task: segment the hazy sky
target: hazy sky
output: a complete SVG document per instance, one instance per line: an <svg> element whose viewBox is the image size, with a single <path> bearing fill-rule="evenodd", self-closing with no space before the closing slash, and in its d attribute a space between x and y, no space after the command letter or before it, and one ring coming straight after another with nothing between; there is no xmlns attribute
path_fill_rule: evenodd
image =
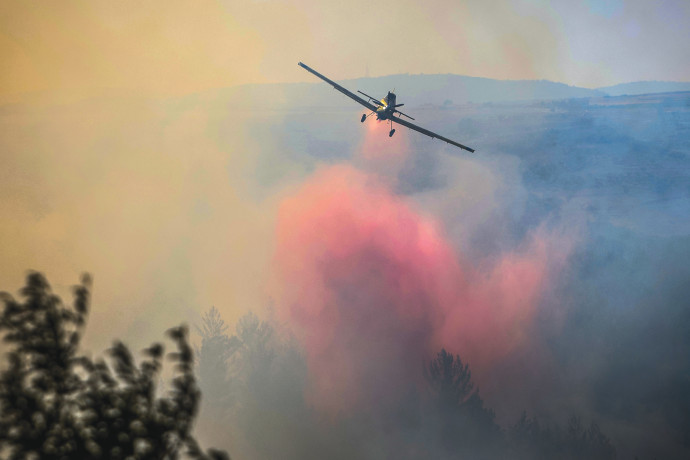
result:
<svg viewBox="0 0 690 460"><path fill-rule="evenodd" d="M368 71L371 76L399 73L450 73L504 79L548 79L579 86L594 87L639 80L690 81L690 3L685 0L650 1L592 0L586 2L517 0L461 1L439 0L316 1L298 0L204 0L193 2L170 1L27 1L5 0L0 3L0 102L22 100L22 93L59 90L66 97L110 89L166 95L186 93L244 83L312 81L311 77L295 65L301 60L338 79L361 77Z"/></svg>

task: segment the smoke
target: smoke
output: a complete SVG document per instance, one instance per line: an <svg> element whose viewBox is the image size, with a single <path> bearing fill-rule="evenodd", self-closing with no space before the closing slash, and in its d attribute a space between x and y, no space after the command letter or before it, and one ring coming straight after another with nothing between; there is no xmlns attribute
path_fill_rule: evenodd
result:
<svg viewBox="0 0 690 460"><path fill-rule="evenodd" d="M243 153L256 151L247 132L247 117L214 110L211 103L198 99L161 101L134 97L129 98L105 95L101 98L60 106L36 107L26 106L10 107L0 121L0 180L0 242L0 281L4 290L20 284L26 268L44 271L59 294L69 299L69 289L80 272L90 271L95 277L94 307L85 339L86 348L102 351L116 336L135 348L145 346L165 329L181 321L194 322L200 311L215 303L229 320L235 320L251 306L263 304L262 285L270 255L274 207L269 201L258 202L252 198L249 172L257 156Z"/></svg>
<svg viewBox="0 0 690 460"><path fill-rule="evenodd" d="M395 194L380 176L343 165L319 168L296 192L281 202L277 221L276 264L281 285L279 312L296 330L303 342L310 376L310 395L312 402L327 412L364 410L368 407L395 404L411 386L420 384L422 363L443 346L460 355L471 364L479 383L488 369L528 342L530 330L546 285L567 256L569 246L543 228L532 232L518 248L477 266L470 264L454 249L437 220L420 212L405 198Z"/></svg>
<svg viewBox="0 0 690 460"><path fill-rule="evenodd" d="M364 159L370 162L370 166L379 166L383 163L392 163L401 167L401 162L409 156L410 143L407 130L398 125L392 127L396 129L397 133L392 136L388 135L391 127L388 121L382 121L376 120L371 116L372 119L366 122L366 132L357 150L357 154Z"/></svg>
<svg viewBox="0 0 690 460"><path fill-rule="evenodd" d="M247 429L235 435L262 446L270 426L274 450L257 458L329 457L344 445L390 444L388 426L363 433L372 410L404 408L407 389L421 384L422 363L444 346L468 362L488 408L496 409L498 422L507 430L522 411L559 424L574 413L597 422L616 444L622 457L687 458L690 344L688 300L690 243L687 96L671 95L620 106L622 99L481 105L410 111L424 125L478 149L478 155L455 154L441 143L400 127L391 139L386 122L357 123L361 111L237 110L230 90L164 101L113 93L69 104L4 106L0 123L0 215L1 289L20 286L25 268L44 270L57 292L69 298L69 287L84 269L95 275L94 305L84 343L93 351L105 349L116 336L135 348L147 345L173 323L198 321L198 313L215 304L230 324L251 308L261 315L268 293L275 295L275 309L300 339L306 362L292 357L264 374L269 382L256 398L263 404L251 412L252 396L236 398L246 406L235 421ZM302 401L303 394L327 413L350 410L351 431L324 421ZM552 222L581 223L576 244ZM278 274L278 292L265 289L269 275ZM267 96L259 91L247 106L261 105ZM305 449L292 456L283 455L290 444ZM415 431L395 424L401 439ZM208 425L226 427L214 419Z"/></svg>

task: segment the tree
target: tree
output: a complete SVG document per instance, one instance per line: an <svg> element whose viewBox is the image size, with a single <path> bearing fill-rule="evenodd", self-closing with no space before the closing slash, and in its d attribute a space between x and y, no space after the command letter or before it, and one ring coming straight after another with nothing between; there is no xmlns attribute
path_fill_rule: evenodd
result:
<svg viewBox="0 0 690 460"><path fill-rule="evenodd" d="M108 352L110 365L103 359L95 361L77 355L88 312L91 280L86 275L75 289L73 307L64 306L59 298L53 294L45 277L38 272L28 274L26 285L20 292L24 300L20 302L8 294L2 294L4 309L0 318L0 334L10 348L7 368L0 376L0 452L8 452L10 459L40 458L49 460L80 458L176 459L184 452L194 459L229 459L226 453L211 449L204 455L191 433L201 396L193 372L193 353L187 341L187 329L183 326L171 329L167 334L176 346L176 351L167 355L175 364L176 374L172 382L172 389L167 397L158 397L156 382L162 367L163 345L155 344L143 351L146 358L138 365L126 345L117 340Z"/></svg>
<svg viewBox="0 0 690 460"><path fill-rule="evenodd" d="M560 458L568 460L585 458L589 459L608 460L616 458L616 451L610 440L600 429L596 423L591 423L589 428L584 427L579 417L573 415L568 420L566 430L562 429L558 424L546 425L542 426L536 418L529 418L524 411L518 422L510 429L509 436L515 458L522 459L543 459Z"/></svg>
<svg viewBox="0 0 690 460"><path fill-rule="evenodd" d="M424 370L424 376L439 404L445 407L460 407L470 398L473 393L474 384L471 381L471 373L468 364L463 364L459 356L454 356L443 348Z"/></svg>
<svg viewBox="0 0 690 460"><path fill-rule="evenodd" d="M240 318L236 326L236 336L240 345L240 354L237 364L238 368L242 369L247 378L246 385L260 385L265 378L275 357L274 342L273 338L274 332L272 327L266 321L261 321L254 313L250 312Z"/></svg>
<svg viewBox="0 0 690 460"><path fill-rule="evenodd" d="M196 328L202 339L201 346L196 348L196 352L199 365L199 375L200 383L204 390L205 397L204 406L213 412L212 419L217 419L223 416L224 408L229 406L231 395L228 386L229 372L229 361L241 346L240 340L235 336L229 337L226 332L228 328L217 309L213 306L209 311L202 315L202 326Z"/></svg>
<svg viewBox="0 0 690 460"><path fill-rule="evenodd" d="M212 308L203 314L201 327L196 328L202 339L201 346L196 349L199 366L200 382L207 397L205 404L215 415L214 419L225 418L228 409L234 405L239 393L246 395L246 388L250 387L254 391L265 386L269 371L275 355L273 336L273 329L268 323L261 321L254 313L250 312L240 318L236 326L235 335L229 336L226 332L228 328L216 308Z"/></svg>
<svg viewBox="0 0 690 460"><path fill-rule="evenodd" d="M468 364L462 362L458 355L452 355L443 348L424 370L424 376L427 382L434 405L435 414L439 420L439 434L442 446L453 455L469 455L479 458L494 458L503 447L503 436L500 428L495 422L495 413L486 407L471 379L471 372Z"/></svg>

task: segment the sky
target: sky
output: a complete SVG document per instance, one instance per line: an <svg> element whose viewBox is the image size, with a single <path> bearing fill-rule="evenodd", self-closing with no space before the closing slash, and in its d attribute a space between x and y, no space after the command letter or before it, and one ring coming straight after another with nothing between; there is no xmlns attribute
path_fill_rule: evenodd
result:
<svg viewBox="0 0 690 460"><path fill-rule="evenodd" d="M148 2L68 1L61 2L4 0L0 5L0 102L15 102L47 93L64 100L110 91L169 96L250 83L312 81L296 64L300 60L338 79L405 73L448 73L500 79L546 79L590 88L642 80L690 81L690 32L687 26L690 4L683 0L669 0L657 2L609 0L587 2L514 0L499 1L399 0L332 2L265 0L243 1L152 1Z"/></svg>

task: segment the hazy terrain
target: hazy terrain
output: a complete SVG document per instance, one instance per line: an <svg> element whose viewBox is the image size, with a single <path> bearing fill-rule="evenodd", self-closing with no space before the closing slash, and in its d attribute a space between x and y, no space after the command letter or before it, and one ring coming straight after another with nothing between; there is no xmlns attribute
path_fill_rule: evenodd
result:
<svg viewBox="0 0 690 460"><path fill-rule="evenodd" d="M441 220L460 253L479 262L519 244L528 232L541 225L565 227L577 234L565 268L555 277L536 321L535 351L514 354L489 370L497 383L485 382L481 392L501 420L515 422L522 408L551 420L560 420L570 411L593 417L613 439L621 458L684 457L688 452L687 437L690 396L687 380L690 348L688 292L690 241L690 92L630 97L597 97L548 101L445 105L437 96L436 105L406 108L419 122L478 150L473 156L399 128L397 135L407 136L410 154L400 165L382 173L396 175L395 189ZM278 112L253 112L249 127L261 149L254 172L258 189L280 182L282 174L265 167L275 161L274 145L280 145L279 160L311 170L321 163L361 162L356 152L361 129L356 109L349 110L333 98L333 109L286 107ZM540 352L548 355L549 364L540 363ZM398 89L401 101L406 103L406 93ZM487 192L485 180L496 181ZM327 94L313 96L323 102ZM376 134L387 136L384 128Z"/></svg>
<svg viewBox="0 0 690 460"><path fill-rule="evenodd" d="M611 96L645 94L671 92L690 91L690 83L686 82L645 81L624 83L607 87L597 88L601 91Z"/></svg>
<svg viewBox="0 0 690 460"><path fill-rule="evenodd" d="M593 89L583 88L545 80L503 80L448 74L399 74L382 77L362 78L338 81L352 92L359 90L378 98L385 96L386 92L395 89L407 106L432 105L446 105L469 103L489 103L515 101L551 100L561 99L690 91L690 82L634 82ZM318 83L245 85L218 91L205 92L201 97L216 100L221 99L243 109L293 109L297 107L315 108L320 107L351 107L351 102L344 98L333 98L333 88L326 84Z"/></svg>
<svg viewBox="0 0 690 460"><path fill-rule="evenodd" d="M277 335L293 337L296 352L267 374L276 414L300 414L308 421L292 430L293 419L266 416L266 406L247 404L220 425L209 411L201 413L201 427L213 426L213 444L224 438L232 458L258 456L262 436L242 438L242 433L272 432L276 448L302 455L315 435L323 445L374 440L370 458L390 454L396 438L408 433L389 415L400 399L369 381L379 367L414 387L413 373L443 345L469 363L482 397L502 427L512 426L522 413L562 424L572 413L597 423L615 445L619 458L686 458L690 453L690 327L690 92L610 97L630 88L581 89L548 82L503 82L446 75L401 76L346 81L347 88L376 96L393 87L416 122L478 150L472 155L402 128L389 140L386 127L372 120L359 124L362 109L324 84L256 85L163 100L111 95L63 105L13 105L0 108L0 147L2 152L3 242L2 289L14 289L27 267L58 274L57 288L65 287L84 269L94 273L95 307L85 341L100 350L115 336L139 346L183 319L200 325L200 314L214 304L231 326L249 309L273 325ZM330 360L357 375L324 397L324 376L335 372L318 349L332 353ZM293 307L299 303L310 315L328 304L357 318L311 324ZM406 240L391 248L385 240L431 228L432 249L421 249ZM337 415L343 400L371 407L360 418ZM375 277L390 271L424 281L395 284ZM446 294L456 275L467 281L466 289ZM475 328L469 327L481 307L493 312ZM332 330L338 341L310 336L314 329ZM32 267L13 266L19 254L31 253ZM362 234L373 220L383 237ZM327 226L334 219L345 219L349 231ZM353 332L363 319L378 325L369 330ZM367 202L389 212L380 222ZM340 246L352 248L351 258L337 259ZM385 350L366 359L373 343ZM417 312L409 319L414 304L436 313ZM403 348L411 364L395 353ZM324 245L310 253L314 240Z"/></svg>

